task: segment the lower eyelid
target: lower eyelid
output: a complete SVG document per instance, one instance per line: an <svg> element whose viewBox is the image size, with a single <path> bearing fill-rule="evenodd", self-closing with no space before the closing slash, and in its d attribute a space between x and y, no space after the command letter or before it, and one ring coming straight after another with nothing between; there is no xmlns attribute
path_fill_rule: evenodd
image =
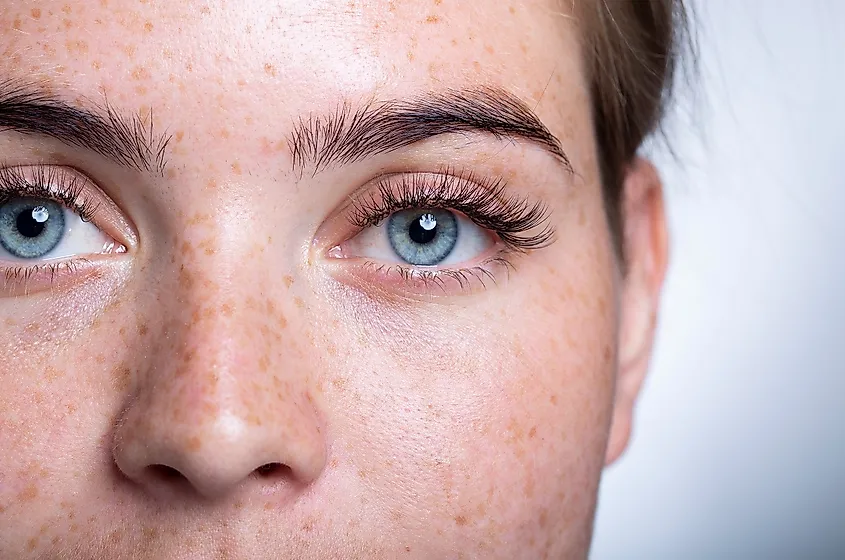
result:
<svg viewBox="0 0 845 560"><path fill-rule="evenodd" d="M118 258L119 254L109 254L105 255L93 255L84 257L42 262L35 264L28 264L24 262L0 262L0 298L33 296L48 291L53 294L71 289L86 281L103 275L107 266Z"/></svg>
<svg viewBox="0 0 845 560"><path fill-rule="evenodd" d="M375 262L371 260L356 258L346 263L331 267L334 278L377 299L386 300L400 299L430 301L434 299L471 294L502 286L509 278L514 266L508 254L501 253L471 265L459 267L415 267L408 265Z"/></svg>

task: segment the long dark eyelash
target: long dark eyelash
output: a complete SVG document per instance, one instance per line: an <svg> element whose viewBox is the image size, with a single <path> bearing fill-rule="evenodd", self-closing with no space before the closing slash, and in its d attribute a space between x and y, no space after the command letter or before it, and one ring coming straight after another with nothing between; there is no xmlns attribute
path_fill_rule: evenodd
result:
<svg viewBox="0 0 845 560"><path fill-rule="evenodd" d="M68 172L64 169L56 166L37 165L32 172L26 173L20 168L8 166L0 169L0 205L4 204L15 198L25 197L49 199L61 203L74 211L86 222L93 220L99 206L96 202L84 199L82 195L86 182L79 176Z"/></svg>
<svg viewBox="0 0 845 560"><path fill-rule="evenodd" d="M507 184L501 179L488 179L478 178L471 174L456 174L447 170L441 173L410 174L404 175L398 180L388 177L379 182L375 191L353 202L351 221L357 227L362 228L377 225L393 213L412 208L435 208L461 212L478 225L496 233L511 250L527 251L545 247L553 241L554 231L549 222L549 210L543 203L531 201L506 192Z"/></svg>

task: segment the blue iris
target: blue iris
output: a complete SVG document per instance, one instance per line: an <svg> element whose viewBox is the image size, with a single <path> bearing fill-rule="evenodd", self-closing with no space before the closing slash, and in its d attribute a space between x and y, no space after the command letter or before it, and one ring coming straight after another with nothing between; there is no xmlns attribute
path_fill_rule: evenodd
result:
<svg viewBox="0 0 845 560"><path fill-rule="evenodd" d="M427 210L414 209L397 212L391 215L387 223L387 235L394 252L403 260L409 264L423 266L434 266L445 260L453 250L458 240L458 223L453 213L445 210Z"/></svg>
<svg viewBox="0 0 845 560"><path fill-rule="evenodd" d="M0 206L0 245L13 256L26 259L34 259L43 257L51 252L61 241L65 234L65 220L63 206L47 199L25 198L16 198Z"/></svg>

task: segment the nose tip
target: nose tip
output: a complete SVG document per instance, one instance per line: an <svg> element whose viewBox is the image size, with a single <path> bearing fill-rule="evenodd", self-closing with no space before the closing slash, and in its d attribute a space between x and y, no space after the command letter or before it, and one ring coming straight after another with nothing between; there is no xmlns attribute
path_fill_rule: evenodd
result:
<svg viewBox="0 0 845 560"><path fill-rule="evenodd" d="M324 468L326 454L317 426L302 415L266 422L241 417L230 411L219 415L214 422L205 425L197 422L179 423L166 420L167 416L146 414L135 421L124 421L117 435L113 454L116 465L127 478L144 487L147 492L164 499L179 495L194 494L207 499L217 499L246 488L261 491L294 493L317 479Z"/></svg>

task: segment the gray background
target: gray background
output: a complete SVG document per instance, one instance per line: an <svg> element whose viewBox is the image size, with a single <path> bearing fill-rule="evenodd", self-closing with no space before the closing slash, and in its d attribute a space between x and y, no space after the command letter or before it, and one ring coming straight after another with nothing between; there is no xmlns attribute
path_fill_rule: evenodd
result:
<svg viewBox="0 0 845 560"><path fill-rule="evenodd" d="M671 134L677 161L658 146L651 150L661 167L668 187L673 253L655 359L636 417L635 432L628 454L606 473L601 491L592 559L845 559L845 262L845 1L699 0L696 5L702 57L699 90L693 113L684 110L672 121Z"/></svg>

